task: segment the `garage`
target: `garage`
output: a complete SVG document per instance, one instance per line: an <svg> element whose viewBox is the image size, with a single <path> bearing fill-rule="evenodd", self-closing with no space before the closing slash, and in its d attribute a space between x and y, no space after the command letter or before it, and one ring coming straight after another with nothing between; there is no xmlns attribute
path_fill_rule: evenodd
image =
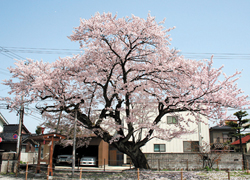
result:
<svg viewBox="0 0 250 180"><path fill-rule="evenodd" d="M84 146L85 147L80 147L76 149L76 157L77 159L86 156L96 157L98 166L100 167L104 165L108 165L109 160L108 156L109 148L109 144L105 142L99 138L93 138L90 143L88 147ZM65 147L60 145L56 145L54 151L53 157L54 159L54 164L56 161L56 159L58 155L72 155L73 146L69 146ZM78 164L79 163L75 164L78 165Z"/></svg>

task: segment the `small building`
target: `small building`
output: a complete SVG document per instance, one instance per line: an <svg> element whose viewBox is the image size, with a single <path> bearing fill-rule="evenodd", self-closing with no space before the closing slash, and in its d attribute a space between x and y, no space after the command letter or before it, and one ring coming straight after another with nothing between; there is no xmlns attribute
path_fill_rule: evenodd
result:
<svg viewBox="0 0 250 180"><path fill-rule="evenodd" d="M17 149L17 141L19 125L17 124L5 124L3 127L3 131L4 132L0 133L0 137L2 138L2 142L0 144L0 151L3 152L11 152L16 153ZM32 162L36 160L36 147L38 144L38 143L31 139L29 139L30 135L31 137L32 135L25 126L24 124L22 127L22 138L21 157L21 161L26 162Z"/></svg>
<svg viewBox="0 0 250 180"><path fill-rule="evenodd" d="M243 153L248 153L249 155L250 151L250 135L248 135L246 136L241 138L242 143ZM230 144L233 146L234 146L234 150L237 152L240 152L240 139L237 140Z"/></svg>
<svg viewBox="0 0 250 180"><path fill-rule="evenodd" d="M230 144L236 140L236 138L235 137L231 137L230 134L232 134L236 132L236 131L229 126L225 125L226 123L227 121L231 121L229 120L228 119L225 123L225 124L221 125L214 126L209 128L210 138L211 148L214 149L219 150L223 150L225 146ZM233 119L232 121L234 121Z"/></svg>
<svg viewBox="0 0 250 180"><path fill-rule="evenodd" d="M3 131L4 132L0 133L0 137L2 138L2 142L0 144L0 150L2 150L5 152L16 152L17 148L17 144L18 130L19 125L17 124L7 124L3 126ZM25 126L23 124L22 129L22 141L26 140L27 138L27 137L31 136L31 134ZM26 152L26 146L28 144L24 143L22 147L22 152ZM31 149L29 148L27 148L27 149Z"/></svg>
<svg viewBox="0 0 250 180"><path fill-rule="evenodd" d="M120 157L119 155L120 155L116 148L110 147L110 145L108 143L103 141L102 139L92 135L90 143L86 146L76 148L76 153L78 158L80 158L86 156L96 157L98 166L101 167L105 164L106 165L110 164L114 165L118 165L123 164L123 159L122 161L118 161ZM71 145L64 147L63 145L59 145L59 144L55 146L54 154L53 155L55 159L58 155L72 155L72 151L73 147ZM73 141L71 140L66 140L69 141ZM71 144L73 143L68 143ZM123 158L123 153L122 156Z"/></svg>

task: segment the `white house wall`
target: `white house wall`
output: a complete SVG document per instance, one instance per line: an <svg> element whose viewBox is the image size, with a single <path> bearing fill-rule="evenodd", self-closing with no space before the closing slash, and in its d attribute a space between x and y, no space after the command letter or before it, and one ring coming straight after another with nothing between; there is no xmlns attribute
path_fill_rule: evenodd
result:
<svg viewBox="0 0 250 180"><path fill-rule="evenodd" d="M205 143L209 144L209 129L208 124L207 124L200 122L198 126L198 123L193 123L189 122L189 127L186 128L189 128L191 130L195 130L195 132L191 134L186 134L168 141L155 138L149 141L146 145L141 148L142 152L147 153L182 153L184 152L183 147L183 141L199 141L199 145L203 147ZM166 150L165 152L154 152L154 144L165 144ZM163 118L162 126L168 127L166 120L168 115L165 115ZM194 117L190 116L185 116L184 112L183 114L184 115L183 117L187 119L189 118L194 120ZM208 122L206 118L203 117L202 119L204 122ZM199 136L200 133L200 138Z"/></svg>
<svg viewBox="0 0 250 180"><path fill-rule="evenodd" d="M3 126L4 124L8 124L7 120L6 120L2 114L0 112L0 133L3 132Z"/></svg>

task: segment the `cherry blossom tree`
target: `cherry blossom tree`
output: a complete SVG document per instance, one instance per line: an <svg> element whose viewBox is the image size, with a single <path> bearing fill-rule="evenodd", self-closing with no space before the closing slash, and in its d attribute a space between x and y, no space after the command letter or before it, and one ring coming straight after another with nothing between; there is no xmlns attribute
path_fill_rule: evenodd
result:
<svg viewBox="0 0 250 180"><path fill-rule="evenodd" d="M229 107L236 108L242 108L249 103L235 82L240 72L237 72L231 76L221 77L223 67L217 69L212 67L213 60L196 60L186 59L173 49L170 49L170 32L173 28L165 29L163 21L159 23L150 15L145 19L134 16L130 17L118 18L110 13L97 14L89 19L81 19L79 27L75 28L69 39L73 41L78 41L83 53L70 57L60 58L54 62L50 63L28 59L15 62L16 67L9 69L13 76L10 80L5 80L5 84L11 87L10 94L14 95L14 99L7 99L13 108L23 103L36 103L36 107L43 113L56 113L62 111L72 117L77 112L77 118L83 127L90 130L105 141L113 145L120 151L128 155L136 168L149 168L145 157L140 148L153 138L157 138L169 140L194 131L187 128L189 122L197 122L202 121L201 115L211 119L222 119L226 113L225 109ZM177 124L162 126L163 118L167 114L180 116ZM178 114L185 111L187 115L192 115L195 121ZM23 101L20 100L23 95Z"/></svg>
<svg viewBox="0 0 250 180"><path fill-rule="evenodd" d="M64 147L69 146L73 146L74 130L74 118L67 114L62 114L61 117L58 113L53 113L53 114L45 112L43 115L45 121L39 126L45 127L46 131L47 129L49 133L57 133L65 135L67 137L64 139L59 141L54 143L59 144ZM86 128L84 128L84 125L79 121L77 121L76 136L76 148L78 148L84 146L88 146L93 137L95 137L95 136L92 131L91 131ZM60 117L59 125L58 123L59 117L58 119L59 115Z"/></svg>

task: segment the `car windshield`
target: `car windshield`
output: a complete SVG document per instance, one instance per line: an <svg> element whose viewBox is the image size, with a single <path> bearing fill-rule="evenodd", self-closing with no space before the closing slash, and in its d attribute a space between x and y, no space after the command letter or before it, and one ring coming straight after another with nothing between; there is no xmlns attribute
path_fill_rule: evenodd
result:
<svg viewBox="0 0 250 180"><path fill-rule="evenodd" d="M93 158L82 158L83 161L93 161L95 159Z"/></svg>
<svg viewBox="0 0 250 180"><path fill-rule="evenodd" d="M59 155L58 158L64 158L73 157L71 155Z"/></svg>

